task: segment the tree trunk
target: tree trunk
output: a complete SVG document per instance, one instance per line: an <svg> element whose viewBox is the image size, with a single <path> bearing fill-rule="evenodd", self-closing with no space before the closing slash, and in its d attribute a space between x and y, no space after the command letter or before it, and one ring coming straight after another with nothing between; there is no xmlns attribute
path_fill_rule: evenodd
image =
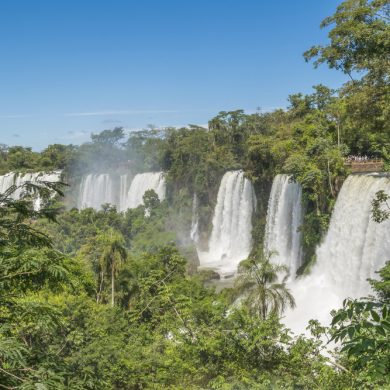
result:
<svg viewBox="0 0 390 390"><path fill-rule="evenodd" d="M97 293L96 303L100 303L100 300L102 292L104 277L104 273L102 270L100 277L99 289Z"/></svg>
<svg viewBox="0 0 390 390"><path fill-rule="evenodd" d="M327 163L328 175L330 190L331 194L333 198L335 197L335 193L333 188L331 174L330 167L330 163L328 159Z"/></svg>
<svg viewBox="0 0 390 390"><path fill-rule="evenodd" d="M115 269L113 264L112 263L111 270L111 305L114 306L115 302L115 278L114 273L115 275Z"/></svg>
<svg viewBox="0 0 390 390"><path fill-rule="evenodd" d="M340 148L341 141L340 132L340 121L338 118L337 123L337 134L338 144L338 148Z"/></svg>

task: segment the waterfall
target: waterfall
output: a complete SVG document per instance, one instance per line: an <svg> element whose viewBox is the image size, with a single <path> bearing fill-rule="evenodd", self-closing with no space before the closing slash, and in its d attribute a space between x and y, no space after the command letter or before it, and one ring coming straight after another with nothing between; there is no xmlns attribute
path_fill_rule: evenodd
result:
<svg viewBox="0 0 390 390"><path fill-rule="evenodd" d="M8 190L11 186L15 184L16 178L18 175L17 173L11 172L0 176L0 193L2 194ZM13 193L11 197L16 198L15 193Z"/></svg>
<svg viewBox="0 0 390 390"><path fill-rule="evenodd" d="M165 198L166 184L164 176L162 172L146 172L148 173L137 174L132 181L127 196L126 203L126 208L135 208L143 204L143 196L146 191L151 189L155 191L161 201Z"/></svg>
<svg viewBox="0 0 390 390"><path fill-rule="evenodd" d="M251 235L252 227L252 214L255 207L255 196L253 187L250 181L244 177L243 171L229 171L223 177L219 189L217 198L217 202L212 223L213 227L209 243L209 250L206 252L199 252L200 266L203 268L211 268L216 270L221 276L226 277L234 275L240 262L248 257L251 249L252 241Z"/></svg>
<svg viewBox="0 0 390 390"><path fill-rule="evenodd" d="M91 207L96 209L100 209L103 204L108 203L116 206L116 192L114 187L114 183L113 179L110 174L105 173L103 174L89 174L83 177L80 185L79 194L77 202L77 207L80 209Z"/></svg>
<svg viewBox="0 0 390 390"><path fill-rule="evenodd" d="M301 235L298 229L302 223L302 192L300 184L290 181L290 176L282 174L275 177L273 181L268 207L265 233L264 248L265 252L272 255L271 259L274 263L286 265L289 270L290 279L294 279L298 268L300 267L302 258L301 243Z"/></svg>
<svg viewBox="0 0 390 390"><path fill-rule="evenodd" d="M106 173L96 174L88 174L83 177L80 184L77 202L77 207L80 209L89 207L100 209L103 204L108 203L117 207L119 211L124 211L129 208L133 208L137 207L143 203L143 196L146 190L152 189L156 192L160 200L165 199L165 181L162 172L156 173L146 173L138 174L131 180L132 176L130 173L119 175Z"/></svg>
<svg viewBox="0 0 390 390"><path fill-rule="evenodd" d="M195 192L193 197L192 214L191 227L190 236L191 240L196 244L198 243L199 239L199 232L198 230L199 226L198 203L198 199L196 194Z"/></svg>
<svg viewBox="0 0 390 390"><path fill-rule="evenodd" d="M130 177L128 174L124 174L120 176L120 186L119 205L119 210L124 212L127 208L127 199L130 183Z"/></svg>
<svg viewBox="0 0 390 390"><path fill-rule="evenodd" d="M11 194L11 199L19 199L24 193L26 189L24 188L20 188L24 183L29 182L38 185L42 182L56 182L60 181L61 175L61 171L47 172L24 173L17 173L11 172L4 175L0 176L0 193L3 193L8 190L11 186L15 185L17 187L15 191ZM35 211L40 209L42 200L40 198L38 194L33 201Z"/></svg>
<svg viewBox="0 0 390 390"><path fill-rule="evenodd" d="M338 196L325 239L316 251L317 261L313 267L310 274L291 283L289 287L296 301L297 308L286 313L286 325L296 332L303 332L309 319L317 319L325 325L329 325L330 319L330 310L340 308L343 298L355 298L369 294L370 288L367 278L375 278L375 272L381 268L390 257L390 220L380 223L374 222L371 217L371 202L377 191L382 190L390 194L390 178L376 174L350 175L344 183Z"/></svg>

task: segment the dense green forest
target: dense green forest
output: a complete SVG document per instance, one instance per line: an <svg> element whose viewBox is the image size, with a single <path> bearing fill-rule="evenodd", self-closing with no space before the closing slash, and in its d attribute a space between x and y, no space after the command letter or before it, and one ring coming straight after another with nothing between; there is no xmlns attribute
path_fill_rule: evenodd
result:
<svg viewBox="0 0 390 390"><path fill-rule="evenodd" d="M379 280L371 281L374 295L356 300L345 300L343 308L335 308L332 324L327 328L314 321L308 324L312 337L292 334L281 322L285 307L294 306L294 298L277 276L281 270L262 251L268 197L273 178L277 173L287 173L302 186L305 216L302 226L304 261L299 273L308 272L315 259L315 249L326 231L338 192L349 171L344 162L347 155L364 155L384 160L384 170L390 171L390 54L389 4L387 0L345 0L321 26L329 29L329 44L310 48L303 56L317 66L325 64L347 74L350 80L335 91L323 85L315 85L310 95L298 93L288 96L288 109L248 114L241 110L222 112L210 120L208 128L193 125L183 128L148 129L127 134L121 127L91 135L91 141L78 146L54 144L37 153L26 147L2 145L0 151L0 173L63 170L64 183L49 186L59 193L54 199L46 189L27 182L25 196L18 200L12 199L13 187L0 196L0 301L0 389L390 389L390 262L379 273ZM191 223L192 194L198 195L201 232L207 238L221 175L231 169L242 169L254 184L258 201L254 221L252 254L240 265L240 274L233 287L217 291L210 281L216 276L209 272L196 270L197 258L193 243L184 241L181 234ZM135 172L164 170L168 186L168 198L160 202L153 191L145 193L143 206L123 212L108 204L98 211L91 209L78 210L62 203L62 197L84 173L115 171L128 168ZM388 195L381 193L373 204L373 218L380 223L390 217L387 207ZM31 194L39 192L44 205L39 211L33 210ZM339 343L331 348L327 341Z"/></svg>

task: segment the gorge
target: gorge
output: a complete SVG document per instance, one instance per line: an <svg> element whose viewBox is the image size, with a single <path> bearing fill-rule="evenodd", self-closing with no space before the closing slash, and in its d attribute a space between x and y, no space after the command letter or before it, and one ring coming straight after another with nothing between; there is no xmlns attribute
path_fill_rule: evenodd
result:
<svg viewBox="0 0 390 390"><path fill-rule="evenodd" d="M371 201L380 189L390 193L390 178L384 174L354 174L347 177L337 198L327 234L316 249L316 261L304 275L297 276L297 271L302 264L303 257L300 227L304 217L301 187L286 174L279 174L274 177L269 199L265 229L264 248L266 254L271 254L272 263L285 265L289 268L287 284L297 302L297 308L286 313L286 324L296 332L303 332L309 318L317 318L324 323L329 322L331 309L340 305L343 299L349 297L354 298L370 294L367 278L375 278L375 272L390 258L390 220L379 224L371 219ZM207 250L198 249L200 269L212 269L220 274L222 279L236 275L239 263L248 257L252 248L252 221L256 208L256 197L252 183L246 178L242 170L225 172L220 182ZM134 175L88 174L81 179L77 204L79 208L92 207L98 209L105 203L116 205L121 211L141 205L144 192L152 188L161 200L165 199L166 185L163 172L147 172ZM13 185L18 186L24 182L59 181L61 172L41 173L30 174L9 173L0 177L0 192L4 192ZM198 248L199 232L198 200L195 193L193 197L190 237ZM16 198L22 194L17 190L12 196ZM35 199L34 207L39 208L39 199Z"/></svg>

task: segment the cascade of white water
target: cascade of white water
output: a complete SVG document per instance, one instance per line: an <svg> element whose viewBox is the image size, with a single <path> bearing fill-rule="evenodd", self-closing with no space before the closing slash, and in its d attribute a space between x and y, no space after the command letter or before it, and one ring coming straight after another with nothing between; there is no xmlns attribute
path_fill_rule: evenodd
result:
<svg viewBox="0 0 390 390"><path fill-rule="evenodd" d="M199 223L198 206L198 199L196 194L195 192L193 198L192 213L192 217L191 226L190 237L192 241L196 244L199 240L199 234L198 227Z"/></svg>
<svg viewBox="0 0 390 390"><path fill-rule="evenodd" d="M235 274L239 262L247 258L250 252L252 243L251 230L252 232L252 214L255 207L255 196L253 187L250 181L244 177L243 171L232 171L227 173L223 176L218 193L217 202L212 223L213 225L208 252L199 252L200 267L215 269L221 276L230 276Z"/></svg>
<svg viewBox="0 0 390 390"><path fill-rule="evenodd" d="M124 212L127 208L127 200L130 183L131 183L129 174L124 174L120 176L120 185L119 206L119 210Z"/></svg>
<svg viewBox="0 0 390 390"><path fill-rule="evenodd" d="M390 257L390 220L380 223L374 222L371 217L371 203L377 191L382 190L390 194L390 178L375 174L366 174L362 175L351 175L346 179L338 196L330 223L328 232L323 242L317 249L317 261L309 275L296 280L288 285L296 301L297 309L287 311L285 321L286 325L296 332L303 332L309 319L317 319L325 325L329 325L330 317L329 311L340 307L343 299L348 297L355 298L369 294L370 288L367 278L375 278L375 271L381 268Z"/></svg>
<svg viewBox="0 0 390 390"><path fill-rule="evenodd" d="M17 173L11 172L0 176L0 193L5 193L9 188L15 184L15 180L18 175Z"/></svg>
<svg viewBox="0 0 390 390"><path fill-rule="evenodd" d="M77 202L77 207L80 209L91 207L97 209L99 209L103 204L108 203L116 206L116 192L114 186L113 180L110 174L88 174L82 178L80 186L79 194Z"/></svg>
<svg viewBox="0 0 390 390"><path fill-rule="evenodd" d="M300 185L291 181L289 175L281 174L274 178L269 201L268 206L264 245L265 252L272 255L271 259L274 263L286 265L289 270L290 279L294 279L297 271L301 264L302 255L301 244L301 235L298 229L302 223L302 191Z"/></svg>
<svg viewBox="0 0 390 390"><path fill-rule="evenodd" d="M15 185L16 187L15 191L11 195L11 199L18 199L22 196L26 189L22 187L24 183L29 182L39 186L43 182L56 182L60 181L61 171L55 171L47 173L45 172L25 173L27 174L10 172L0 177L0 193L3 193L8 190L11 186ZM34 209L39 210L41 206L42 201L38 194L34 200Z"/></svg>
<svg viewBox="0 0 390 390"><path fill-rule="evenodd" d="M126 208L135 208L143 204L143 196L147 190L154 190L158 196L161 201L165 198L166 184L164 176L162 172L146 172L148 173L137 174L132 181L127 195L126 204Z"/></svg>

